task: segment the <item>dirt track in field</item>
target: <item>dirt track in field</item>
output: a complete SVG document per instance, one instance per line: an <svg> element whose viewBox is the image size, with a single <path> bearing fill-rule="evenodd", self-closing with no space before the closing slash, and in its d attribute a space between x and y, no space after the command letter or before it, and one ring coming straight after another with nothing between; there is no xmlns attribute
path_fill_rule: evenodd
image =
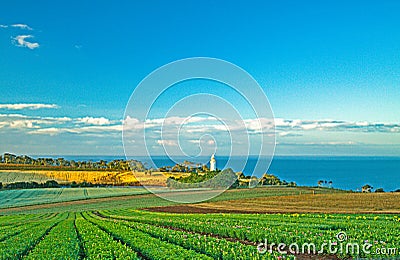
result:
<svg viewBox="0 0 400 260"><path fill-rule="evenodd" d="M353 193L338 193L336 194L319 194L315 195L309 194L305 195L285 196L279 196L249 199L213 202L196 204L190 204L148 208L145 210L156 212L185 213L278 213L340 213L367 214L371 213L378 214L400 214L400 193L373 193L369 194Z"/></svg>

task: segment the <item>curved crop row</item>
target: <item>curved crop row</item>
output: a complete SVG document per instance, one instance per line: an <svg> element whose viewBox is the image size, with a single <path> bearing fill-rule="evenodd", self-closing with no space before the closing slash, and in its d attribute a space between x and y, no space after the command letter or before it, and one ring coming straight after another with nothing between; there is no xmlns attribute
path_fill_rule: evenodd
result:
<svg viewBox="0 0 400 260"><path fill-rule="evenodd" d="M68 219L63 221L53 228L47 236L41 241L35 247L28 255L25 259L30 259L34 260L39 259L79 259L79 243L77 234L75 228L74 224L75 218L75 214L71 214Z"/></svg>
<svg viewBox="0 0 400 260"><path fill-rule="evenodd" d="M232 242L225 239L222 239L196 233L190 233L182 231L163 228L157 226L133 222L129 222L121 220L121 223L139 231L149 234L154 237L170 243L174 243L187 249L191 249L203 254L205 254L216 259L270 259L279 257L279 254L269 254L269 253L262 255L258 253L256 246L249 245L245 245L239 242ZM90 218L98 218L100 217L90 214Z"/></svg>
<svg viewBox="0 0 400 260"><path fill-rule="evenodd" d="M40 240L43 237L59 222L64 219L65 219L66 215L61 214L55 218L45 221L41 222L36 225L32 225L20 233L16 235L10 237L1 242L0 243L0 259L18 259L25 255L29 250L37 244Z"/></svg>
<svg viewBox="0 0 400 260"><path fill-rule="evenodd" d="M31 214L3 216L0 216L0 229L8 228L6 227L8 226L13 226L21 224L25 224L28 222L33 222L35 221L48 219L55 216L57 214L53 214L48 213L44 214L37 214L39 215Z"/></svg>
<svg viewBox="0 0 400 260"><path fill-rule="evenodd" d="M382 216L370 215L366 216L358 215L312 215L288 214L284 215L280 214L268 215L235 215L231 218L232 214L210 214L204 215L182 214L154 213L135 211L122 210L114 212L104 212L108 216L116 219L132 221L165 227L176 228L192 232L210 234L214 234L219 236L254 242L263 242L265 239L271 243L284 243L288 245L295 243L302 245L306 243L314 243L318 251L322 250L325 254L330 253L328 247L323 247L322 244L330 242L340 244L336 236L340 232L345 232L347 235L346 243L356 243L361 247L366 243L372 243L371 252L380 247L399 248L398 238L400 235L399 223L394 216ZM337 255L346 256L368 256L361 250L358 252L352 252L336 253ZM256 222L258 216L260 221ZM369 232L373 230L378 232Z"/></svg>
<svg viewBox="0 0 400 260"><path fill-rule="evenodd" d="M38 223L30 223L32 224L20 225L13 227L8 227L1 230L0 237L0 241L2 241L6 240L11 237L15 236L22 232L26 230L30 230L34 227L38 225Z"/></svg>
<svg viewBox="0 0 400 260"><path fill-rule="evenodd" d="M126 259L126 260L139 259L136 253L129 247L115 240L105 232L99 229L98 227L84 219L81 215L78 215L75 221L76 226L80 237L82 239L85 257L85 259Z"/></svg>
<svg viewBox="0 0 400 260"><path fill-rule="evenodd" d="M86 214L85 215L88 219L117 238L123 241L135 250L141 253L145 258L158 260L167 259L213 259L206 255L198 253L192 250L188 250L181 247L155 238L147 234L137 230L135 230L121 223L117 222L106 221L93 218Z"/></svg>

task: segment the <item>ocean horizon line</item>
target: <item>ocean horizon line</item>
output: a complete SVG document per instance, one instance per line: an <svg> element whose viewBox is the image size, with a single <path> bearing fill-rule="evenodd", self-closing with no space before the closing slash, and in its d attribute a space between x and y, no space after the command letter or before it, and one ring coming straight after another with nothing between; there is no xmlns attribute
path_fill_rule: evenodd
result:
<svg viewBox="0 0 400 260"><path fill-rule="evenodd" d="M216 155L216 158L233 158L231 159L247 157L252 159L257 158L270 158L273 160L372 160L400 160L400 155L381 155L377 156L371 155L276 155L271 157L267 156L249 155ZM28 156L35 158L80 158L89 160L92 159L126 159L126 155L92 155L62 154L32 155L26 154ZM140 159L153 158L161 158L165 159L169 158L178 159L190 159L188 160L199 158L203 159L212 156L191 156L177 156L173 155L169 156L165 155L154 155L150 156L142 155L138 155L136 156L129 156L129 158L140 160ZM20 156L25 154L15 154Z"/></svg>

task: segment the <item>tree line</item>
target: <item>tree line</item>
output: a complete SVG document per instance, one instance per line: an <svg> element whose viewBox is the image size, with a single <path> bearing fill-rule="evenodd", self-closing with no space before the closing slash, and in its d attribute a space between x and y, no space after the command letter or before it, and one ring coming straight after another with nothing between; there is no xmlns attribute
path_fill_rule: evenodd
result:
<svg viewBox="0 0 400 260"><path fill-rule="evenodd" d="M234 188L254 186L264 186L279 185L293 187L297 186L295 182L288 182L281 180L276 176L272 174L264 174L260 179L255 176L245 176L242 172L236 173L230 168L222 171L207 171L204 173L200 174L196 172L191 172L190 176L171 177L167 179L167 186L171 188Z"/></svg>
<svg viewBox="0 0 400 260"><path fill-rule="evenodd" d="M88 161L83 161L67 160L63 158L33 158L26 155L16 155L8 153L3 154L5 155L0 155L0 168L3 169L14 168L14 166L25 168L33 168L38 169L51 167L55 169L72 170L90 170L131 171L145 171L147 170L143 163L139 161L135 160L125 160L119 159L113 160L109 162L102 160L95 162L90 160Z"/></svg>
<svg viewBox="0 0 400 260"><path fill-rule="evenodd" d="M209 171L204 174L199 174L192 172L189 176L183 177L183 176L178 178L172 177L168 178L166 183L167 187L180 189L178 188L222 188L237 187L237 176L231 169L227 169L222 171Z"/></svg>
<svg viewBox="0 0 400 260"><path fill-rule="evenodd" d="M207 165L188 161L185 160L183 163L179 163L174 165L175 166L165 166L158 168L158 171L163 172L182 173L205 173L209 171L209 169Z"/></svg>
<svg viewBox="0 0 400 260"><path fill-rule="evenodd" d="M54 180L49 180L43 183L33 182L35 181L29 182L17 182L2 184L4 183L0 182L0 190L28 189L49 188L78 188L99 187L108 187L111 185L103 184L94 184L90 182L82 182L78 183L74 181L70 183L66 184L61 184ZM130 186L135 186L135 184L134 184Z"/></svg>
<svg viewBox="0 0 400 260"><path fill-rule="evenodd" d="M43 183L31 182L17 182L4 184L0 182L0 189L25 189L44 188L59 188L60 186L58 182L53 180L49 180Z"/></svg>

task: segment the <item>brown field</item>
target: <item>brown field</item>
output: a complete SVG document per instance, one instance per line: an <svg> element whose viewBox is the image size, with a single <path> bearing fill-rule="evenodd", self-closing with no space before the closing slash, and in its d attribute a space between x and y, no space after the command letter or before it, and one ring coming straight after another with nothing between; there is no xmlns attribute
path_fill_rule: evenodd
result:
<svg viewBox="0 0 400 260"><path fill-rule="evenodd" d="M153 211L179 213L365 213L400 214L400 193L334 193L332 194L312 194L281 196L275 196L259 198L232 200L196 204L178 205L149 208L147 210Z"/></svg>

